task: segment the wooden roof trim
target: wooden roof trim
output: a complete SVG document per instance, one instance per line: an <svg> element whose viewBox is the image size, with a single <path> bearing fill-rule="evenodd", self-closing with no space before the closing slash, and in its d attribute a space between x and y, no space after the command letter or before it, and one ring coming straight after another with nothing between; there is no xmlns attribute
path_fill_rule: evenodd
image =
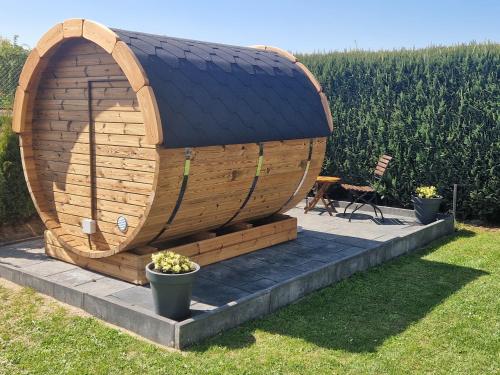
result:
<svg viewBox="0 0 500 375"><path fill-rule="evenodd" d="M283 49L276 47L272 46L260 45L252 45L251 48L254 48L269 51L274 52L285 58L286 58L294 63L298 61L297 60L295 56L289 52Z"/></svg>
<svg viewBox="0 0 500 375"><path fill-rule="evenodd" d="M297 60L296 64L305 74L309 79L314 86L318 93L324 92L320 84L315 77L305 65L298 61Z"/></svg>
<svg viewBox="0 0 500 375"><path fill-rule="evenodd" d="M40 63L41 58L39 53L36 47L35 47L28 56L20 74L19 79L19 85L23 90L27 91L31 78L38 67Z"/></svg>
<svg viewBox="0 0 500 375"><path fill-rule="evenodd" d="M84 20L82 19L77 18L73 19L69 19L64 21L63 24L63 37L66 38L75 38L82 37L83 35L83 24Z"/></svg>
<svg viewBox="0 0 500 375"><path fill-rule="evenodd" d="M22 132L24 128L24 122L26 118L26 95L37 80L35 79L48 63L51 51L55 51L55 47L67 39L82 37L98 45L112 55L115 60L122 70L129 81L133 90L138 94L140 104L144 109L147 137L149 143L154 145L161 144L163 139L161 121L155 97L151 88L141 91L142 87L149 86L149 80L139 60L127 44L120 40L116 33L107 27L94 21L83 19L69 19L54 26L46 33L42 37L36 46L29 55L20 75L19 82L20 89L16 93L13 126L14 132ZM155 102L148 102L150 100Z"/></svg>
<svg viewBox="0 0 500 375"><path fill-rule="evenodd" d="M292 54L287 51L277 47L261 45L254 45L250 48L254 48L274 52L287 59L291 61L301 69L309 79L316 89L318 93L323 91L320 84L314 76L305 65L298 61L296 57Z"/></svg>
<svg viewBox="0 0 500 375"><path fill-rule="evenodd" d="M134 53L127 44L120 40L117 34L106 26L90 20L83 20L83 37L88 40L92 41L111 54L124 73L136 94L143 113L146 133L146 138L149 144L156 145L163 143L163 133L161 120L155 96L152 89L149 85L149 81L143 67Z"/></svg>
<svg viewBox="0 0 500 375"><path fill-rule="evenodd" d="M137 92L144 86L149 85L149 81L145 72L141 64L138 59L134 53L128 45L122 41L118 41L115 45L112 54L113 57L123 71L125 75L129 81L134 91Z"/></svg>
<svg viewBox="0 0 500 375"><path fill-rule="evenodd" d="M13 108L12 130L16 133L21 133L24 128L24 126L26 119L27 109L29 101L29 93L22 88L23 87L18 86L16 90Z"/></svg>
<svg viewBox="0 0 500 375"><path fill-rule="evenodd" d="M328 100L326 96L323 92L320 92L319 94L320 96L322 105L325 112L325 113L330 131L332 132L334 128L332 116Z"/></svg>
<svg viewBox="0 0 500 375"><path fill-rule="evenodd" d="M115 46L115 45L119 39L116 33L107 27L97 22L85 19L83 22L83 36L84 38L93 42L98 45L105 50L111 55Z"/></svg>
<svg viewBox="0 0 500 375"><path fill-rule="evenodd" d="M22 133L26 127L28 108L30 104L29 100L30 96L29 94L38 83L40 74L39 74L46 66L48 62L48 58L41 58L37 48L34 48L29 54L20 74L19 79L19 84L16 90L14 101L13 111L12 130L16 133Z"/></svg>
<svg viewBox="0 0 500 375"><path fill-rule="evenodd" d="M63 27L63 23L58 23L46 32L38 42L36 46L40 57L44 57L47 53L61 42L62 42L64 38Z"/></svg>
<svg viewBox="0 0 500 375"><path fill-rule="evenodd" d="M143 113L146 133L146 138L149 144L158 145L163 143L163 131L160 114L154 92L151 86L144 86L136 93L138 101Z"/></svg>

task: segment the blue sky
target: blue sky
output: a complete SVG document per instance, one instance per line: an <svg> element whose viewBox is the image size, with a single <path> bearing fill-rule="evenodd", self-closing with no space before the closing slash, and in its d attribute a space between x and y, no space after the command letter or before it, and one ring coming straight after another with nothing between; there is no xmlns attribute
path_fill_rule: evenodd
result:
<svg viewBox="0 0 500 375"><path fill-rule="evenodd" d="M68 18L88 18L113 27L180 37L239 45L263 44L274 45L295 52L307 52L350 49L354 48L371 49L417 48L432 45L448 45L464 42L489 40L500 42L500 0L483 0L453 1L448 0L380 1L334 1L310 0L306 1L216 0L152 1L146 0L94 1L55 1L13 0L0 3L1 14L0 36L10 38L14 35L19 35L19 43L34 46L41 35L54 24Z"/></svg>

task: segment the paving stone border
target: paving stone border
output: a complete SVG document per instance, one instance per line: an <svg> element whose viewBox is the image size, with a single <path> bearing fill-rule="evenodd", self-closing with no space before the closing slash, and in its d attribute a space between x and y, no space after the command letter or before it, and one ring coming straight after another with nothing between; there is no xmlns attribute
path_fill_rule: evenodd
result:
<svg viewBox="0 0 500 375"><path fill-rule="evenodd" d="M398 237L368 249L358 249L343 255L338 260L324 266L283 282L245 298L236 301L205 314L177 323L176 328L176 348L182 348L191 345L205 338L213 336L223 330L234 327L246 321L263 316L291 303L316 290L323 288L348 277L355 273L360 272L394 258L418 249L434 240L454 232L454 221L451 215L439 220L403 237Z"/></svg>
<svg viewBox="0 0 500 375"><path fill-rule="evenodd" d="M220 332L237 326L249 320L261 317L293 302L309 293L332 284L351 275L422 247L434 240L454 232L454 219L450 216L445 216L439 220L410 233L362 248L352 247L338 253L330 261L310 271L286 280L216 308L180 322L164 318L141 306L125 304L118 299L108 296L100 296L78 287L65 285L59 280L39 275L25 268L21 269L1 262L1 247L0 251L0 276L17 284L30 287L42 293L53 297L65 303L78 307L98 318L124 328L153 341L166 346L182 349ZM95 274L98 283L100 275L83 270L82 278ZM106 287L114 287L108 283Z"/></svg>

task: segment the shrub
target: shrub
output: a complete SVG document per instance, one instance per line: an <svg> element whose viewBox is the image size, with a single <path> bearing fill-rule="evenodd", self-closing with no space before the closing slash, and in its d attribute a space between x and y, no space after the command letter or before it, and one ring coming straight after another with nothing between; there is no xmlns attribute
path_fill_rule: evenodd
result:
<svg viewBox="0 0 500 375"><path fill-rule="evenodd" d="M25 182L21 160L17 135L12 132L11 127L11 121L9 117L0 117L0 225L19 222L28 218L34 214L35 210Z"/></svg>
<svg viewBox="0 0 500 375"><path fill-rule="evenodd" d="M348 177L355 174L368 177L379 156L386 152L394 157L385 180L384 203L411 208L411 195L419 185L434 185L442 192L447 206L451 205L453 183L459 184L458 208L462 218L475 217L492 220L500 220L500 88L500 45L492 43L474 44L451 47L434 47L425 49L376 52L353 51L298 56L318 78L329 98L335 126L334 134L328 145L323 173Z"/></svg>
<svg viewBox="0 0 500 375"><path fill-rule="evenodd" d="M154 264L154 270L158 272L166 273L171 274L176 274L187 273L195 270L196 268L195 264L189 260L189 258L173 252L171 251L164 251L152 255L152 260Z"/></svg>

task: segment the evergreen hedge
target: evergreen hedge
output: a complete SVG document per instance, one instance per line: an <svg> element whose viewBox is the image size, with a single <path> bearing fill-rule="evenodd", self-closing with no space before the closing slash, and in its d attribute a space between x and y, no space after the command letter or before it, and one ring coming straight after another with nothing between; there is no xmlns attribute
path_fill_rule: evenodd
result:
<svg viewBox="0 0 500 375"><path fill-rule="evenodd" d="M19 75L26 59L30 51L27 48L17 45L17 37L15 37L13 41L0 37L0 110L12 108L13 101Z"/></svg>
<svg viewBox="0 0 500 375"><path fill-rule="evenodd" d="M477 217L489 220L500 220L500 45L492 43L473 44L450 47L433 47L425 49L375 52L353 51L297 56L318 77L330 101L335 127L334 135L329 141L324 173L345 176L361 175L368 177L379 156L385 152L395 157L382 191L385 201L390 204L411 208L411 196L417 186L424 185L436 185L445 198L445 202L450 206L453 183L459 184L458 211L464 218Z"/></svg>
<svg viewBox="0 0 500 375"><path fill-rule="evenodd" d="M389 153L395 158L381 191L386 203L411 208L411 195L417 186L431 184L439 188L449 206L451 199L451 187L454 182L460 184L458 208L463 217L478 217L497 222L500 217L500 92L499 84L500 66L500 44L487 43L389 52L366 52L358 51L298 56L318 78L330 100L336 130L328 145L324 173L346 177L363 175L368 178L379 154ZM16 136L10 131L10 118L0 116L0 224L19 221L30 216L35 212L24 181Z"/></svg>
<svg viewBox="0 0 500 375"><path fill-rule="evenodd" d="M34 214L35 210L31 199L28 192L24 177L19 149L18 136L11 131L11 119L4 116L0 118L0 224L21 222Z"/></svg>

